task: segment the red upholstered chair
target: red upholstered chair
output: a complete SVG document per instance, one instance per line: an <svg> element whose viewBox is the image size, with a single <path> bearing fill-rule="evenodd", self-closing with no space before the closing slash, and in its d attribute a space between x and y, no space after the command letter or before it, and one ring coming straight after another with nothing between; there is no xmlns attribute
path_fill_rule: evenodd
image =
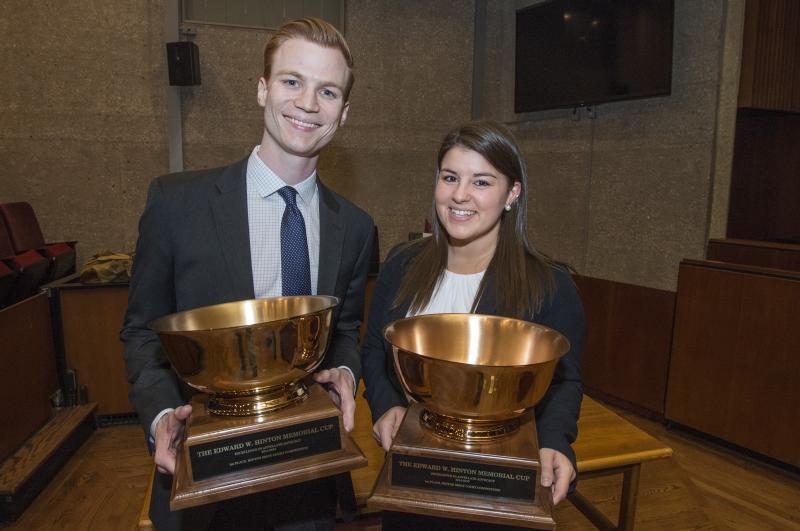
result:
<svg viewBox="0 0 800 531"><path fill-rule="evenodd" d="M16 271L9 267L2 261L0 261L0 309L11 303L10 296L11 292L15 285L18 275Z"/></svg>
<svg viewBox="0 0 800 531"><path fill-rule="evenodd" d="M11 240L4 222L2 217L0 215L0 259L6 259L12 257L16 254L12 245Z"/></svg>
<svg viewBox="0 0 800 531"><path fill-rule="evenodd" d="M16 202L12 203L0 204L0 215L4 220L16 254L31 250L36 250L51 262L49 280L54 280L75 272L76 253L74 248L75 242L46 243L33 209L28 202Z"/></svg>
<svg viewBox="0 0 800 531"><path fill-rule="evenodd" d="M5 276L0 277L0 293L5 293L4 297L0 298L0 307L15 303L35 293L42 284L46 282L50 269L50 262L34 250L29 250L22 253L16 253L13 247L9 233L1 215L0 217L0 262L3 266L0 270L7 269L11 270L12 280L5 280Z"/></svg>

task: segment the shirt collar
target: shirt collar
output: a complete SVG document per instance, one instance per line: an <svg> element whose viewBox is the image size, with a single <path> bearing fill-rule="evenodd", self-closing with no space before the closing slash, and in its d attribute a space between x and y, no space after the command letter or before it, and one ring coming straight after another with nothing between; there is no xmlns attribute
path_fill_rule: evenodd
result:
<svg viewBox="0 0 800 531"><path fill-rule="evenodd" d="M258 195L264 198L277 192L281 188L288 185L257 155L261 146L257 145L252 151L248 161L246 178L253 185L254 189ZM303 202L309 205L317 190L317 175L315 169L308 177L299 183L292 186L297 192Z"/></svg>

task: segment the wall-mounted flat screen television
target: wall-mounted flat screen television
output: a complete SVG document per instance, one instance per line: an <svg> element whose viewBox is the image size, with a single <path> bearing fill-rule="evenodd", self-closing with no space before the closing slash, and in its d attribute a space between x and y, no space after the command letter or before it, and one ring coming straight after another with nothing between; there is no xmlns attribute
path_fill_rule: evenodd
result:
<svg viewBox="0 0 800 531"><path fill-rule="evenodd" d="M671 92L674 0L549 0L516 11L515 108L516 113L564 107L574 107L628 99L667 95Z"/></svg>

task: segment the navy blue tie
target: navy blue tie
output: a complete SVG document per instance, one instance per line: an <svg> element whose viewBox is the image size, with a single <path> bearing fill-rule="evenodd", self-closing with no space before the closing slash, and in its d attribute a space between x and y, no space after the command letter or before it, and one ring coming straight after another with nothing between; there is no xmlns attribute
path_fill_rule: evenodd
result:
<svg viewBox="0 0 800 531"><path fill-rule="evenodd" d="M281 224L281 255L282 277L282 292L283 296L298 295L311 295L310 265L307 240L304 219L296 203L296 196L297 192L293 187L286 186L278 190L286 205Z"/></svg>

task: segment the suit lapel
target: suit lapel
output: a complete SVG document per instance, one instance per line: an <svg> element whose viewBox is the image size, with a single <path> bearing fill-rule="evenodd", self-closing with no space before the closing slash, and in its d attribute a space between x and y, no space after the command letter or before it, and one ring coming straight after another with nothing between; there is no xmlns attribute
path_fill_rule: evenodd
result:
<svg viewBox="0 0 800 531"><path fill-rule="evenodd" d="M340 208L336 199L329 189L318 179L320 232L320 245L317 290L317 294L326 295L334 295L340 266L345 233L345 227L340 215Z"/></svg>
<svg viewBox="0 0 800 531"><path fill-rule="evenodd" d="M497 304L494 295L495 294L494 281L493 276L488 276L485 288L476 308L475 314L494 315L497 313ZM487 274L489 274L487 270Z"/></svg>
<svg viewBox="0 0 800 531"><path fill-rule="evenodd" d="M410 303L404 303L399 306L389 311L385 323L387 325L394 321L405 318L407 315L410 307Z"/></svg>
<svg viewBox="0 0 800 531"><path fill-rule="evenodd" d="M212 193L210 200L222 252L230 275L230 288L223 294L233 300L250 299L254 298L253 277L250 251L249 228L245 180L246 176L247 159L225 168L216 183L216 194Z"/></svg>

